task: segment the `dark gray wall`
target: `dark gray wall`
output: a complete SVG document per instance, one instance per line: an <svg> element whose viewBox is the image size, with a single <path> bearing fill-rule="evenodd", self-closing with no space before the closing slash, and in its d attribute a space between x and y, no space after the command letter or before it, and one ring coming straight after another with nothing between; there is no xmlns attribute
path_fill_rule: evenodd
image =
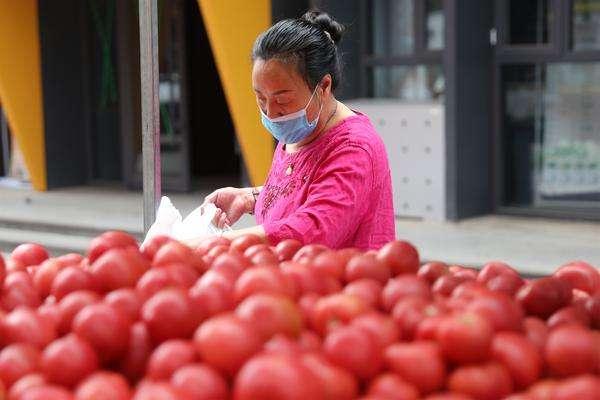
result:
<svg viewBox="0 0 600 400"><path fill-rule="evenodd" d="M446 46L444 57L446 92L447 218L454 220L489 213L493 210L492 157L491 147L492 139L492 51L489 41L489 31L492 26L493 8L491 1L471 0L446 0Z"/></svg>
<svg viewBox="0 0 600 400"><path fill-rule="evenodd" d="M83 29L81 15L82 6L85 2L78 0L39 0L40 39L41 43L42 75L44 114L46 163L48 188L81 184L86 181L87 166L86 155L86 133L84 91L82 87L83 78L81 33Z"/></svg>

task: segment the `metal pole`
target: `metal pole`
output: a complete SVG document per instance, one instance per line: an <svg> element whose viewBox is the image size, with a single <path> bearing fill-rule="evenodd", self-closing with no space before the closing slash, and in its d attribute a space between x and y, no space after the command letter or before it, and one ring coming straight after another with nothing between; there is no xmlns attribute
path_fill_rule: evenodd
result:
<svg viewBox="0 0 600 400"><path fill-rule="evenodd" d="M8 124L2 108L0 108L0 126L1 136L0 140L2 149L3 169L3 174L8 177L10 174L10 147L8 129Z"/></svg>
<svg viewBox="0 0 600 400"><path fill-rule="evenodd" d="M158 84L159 83L158 48L158 21L157 0L139 0L140 47L141 95L142 125L143 180L144 224L145 233L155 220L156 211L161 195L160 131Z"/></svg>

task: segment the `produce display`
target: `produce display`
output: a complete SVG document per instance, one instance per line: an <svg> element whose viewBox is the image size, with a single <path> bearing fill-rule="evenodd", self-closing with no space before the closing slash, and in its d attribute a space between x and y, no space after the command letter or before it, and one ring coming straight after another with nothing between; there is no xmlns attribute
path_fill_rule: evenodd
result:
<svg viewBox="0 0 600 400"><path fill-rule="evenodd" d="M561 266L550 276L527 279L502 261L489 262L480 270L437 262L421 263L417 249L406 241L392 241L377 251L333 250L321 245L305 245L290 239L271 247L253 235L230 240L212 237L193 249L165 236L155 237L141 249L133 236L112 230L92 240L86 255L70 254L52 258L42 246L30 243L18 246L9 256L0 259L0 400L332 400L359 399L368 400L497 400L600 400L600 271L581 260Z"/></svg>

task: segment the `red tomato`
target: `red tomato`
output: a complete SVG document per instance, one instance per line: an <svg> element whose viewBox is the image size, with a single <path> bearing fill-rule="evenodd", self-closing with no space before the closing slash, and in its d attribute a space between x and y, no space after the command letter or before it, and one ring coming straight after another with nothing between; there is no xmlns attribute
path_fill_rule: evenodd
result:
<svg viewBox="0 0 600 400"><path fill-rule="evenodd" d="M5 279L1 290L0 291L0 307L7 311L11 311L20 306L25 306L34 308L39 306L41 304L41 300L39 294L33 285L30 275L26 272L22 271L15 271L8 274Z"/></svg>
<svg viewBox="0 0 600 400"><path fill-rule="evenodd" d="M540 353L542 352L545 346L549 331L547 326L544 321L536 317L526 317L523 322L524 331L526 338L534 344Z"/></svg>
<svg viewBox="0 0 600 400"><path fill-rule="evenodd" d="M57 327L59 334L64 334L70 331L73 319L80 310L89 305L99 302L101 298L97 293L90 291L82 290L84 291L77 291L67 294L58 304L59 321Z"/></svg>
<svg viewBox="0 0 600 400"><path fill-rule="evenodd" d="M202 259L206 265L212 265L215 259L219 256L228 252L235 255L244 257L240 252L234 251L230 249L229 245L216 245L210 249L207 253L202 256Z"/></svg>
<svg viewBox="0 0 600 400"><path fill-rule="evenodd" d="M126 287L134 287L139 279L149 268L149 263L145 257L135 248L130 247L128 248L120 248L110 249L106 251L92 263L89 270L96 283L97 287L100 291L106 292Z"/></svg>
<svg viewBox="0 0 600 400"><path fill-rule="evenodd" d="M554 277L546 277L531 281L526 284L517 292L516 299L520 302L527 314L541 317L545 319L560 308L570 304L572 293L567 284L560 280Z"/></svg>
<svg viewBox="0 0 600 400"><path fill-rule="evenodd" d="M13 250L10 257L18 262L25 267L38 265L49 258L49 254L47 250L42 246L38 244L32 243L26 243L18 246Z"/></svg>
<svg viewBox="0 0 600 400"><path fill-rule="evenodd" d="M264 242L258 235L249 234L238 237L231 241L229 248L230 251L235 252L242 254L251 246L264 243Z"/></svg>
<svg viewBox="0 0 600 400"><path fill-rule="evenodd" d="M395 373L386 373L376 377L369 385L368 392L369 398L379 399L400 400L411 400L419 398L419 393L416 387L403 379Z"/></svg>
<svg viewBox="0 0 600 400"><path fill-rule="evenodd" d="M173 387L183 393L190 397L191 400L225 400L229 399L229 389L226 381L215 369L208 365L203 363L198 363L194 364L189 364L177 370L172 376L170 382Z"/></svg>
<svg viewBox="0 0 600 400"><path fill-rule="evenodd" d="M18 343L30 344L41 349L56 338L57 334L55 328L50 320L39 316L34 310L24 307L20 307L7 314L2 322L2 329L3 333L0 338L5 344Z"/></svg>
<svg viewBox="0 0 600 400"><path fill-rule="evenodd" d="M380 370L382 366L382 349L379 344L377 339L371 335L368 331L357 326L344 326L333 330L326 337L323 346L324 353L331 362L351 372L360 379L368 379L374 377Z"/></svg>
<svg viewBox="0 0 600 400"><path fill-rule="evenodd" d="M571 376L579 374L593 373L598 364L598 360L600 356L600 349L592 331L579 325L564 325L558 327L551 331L548 337L545 348L545 359L552 372L558 376Z"/></svg>
<svg viewBox="0 0 600 400"><path fill-rule="evenodd" d="M43 298L47 297L50 293L52 283L59 271L65 267L65 265L57 259L55 258L53 259L49 259L43 262L36 270L33 275L33 284L40 296Z"/></svg>
<svg viewBox="0 0 600 400"><path fill-rule="evenodd" d="M549 379L545 379L537 382L529 388L527 394L529 394L532 400L544 400L553 399L554 393L556 389L557 385L557 381Z"/></svg>
<svg viewBox="0 0 600 400"><path fill-rule="evenodd" d="M74 400L73 395L69 391L62 387L53 385L42 385L38 386L31 387L24 391L21 396L18 400Z"/></svg>
<svg viewBox="0 0 600 400"><path fill-rule="evenodd" d="M441 315L435 315L437 316L428 317L424 318L418 325L415 334L415 339L422 340L437 340L437 332L440 322L444 320L445 317Z"/></svg>
<svg viewBox="0 0 600 400"><path fill-rule="evenodd" d="M24 376L13 384L10 388L7 399L10 400L20 400L22 395L29 389L35 387L43 386L47 384L45 377L39 373L33 373Z"/></svg>
<svg viewBox="0 0 600 400"><path fill-rule="evenodd" d="M563 381L558 384L553 394L553 400L594 400L600 398L600 379L598 376L590 375L583 375L576 377L570 378Z"/></svg>
<svg viewBox="0 0 600 400"><path fill-rule="evenodd" d="M236 302L240 302L252 294L261 293L276 294L295 298L295 287L292 280L281 272L278 268L263 266L256 266L248 269L243 272L235 283L234 294L234 298Z"/></svg>
<svg viewBox="0 0 600 400"><path fill-rule="evenodd" d="M446 263L440 262L435 261L431 262L425 264L420 267L417 273L418 276L427 281L430 285L434 283L438 278L448 273L448 267Z"/></svg>
<svg viewBox="0 0 600 400"><path fill-rule="evenodd" d="M388 281L382 292L381 304L385 310L390 311L399 300L409 297L421 297L427 299L431 298L431 292L429 286L425 280L415 275L404 274Z"/></svg>
<svg viewBox="0 0 600 400"><path fill-rule="evenodd" d="M260 251L256 253L249 259L252 265L278 265L278 258L272 250L269 249L267 250Z"/></svg>
<svg viewBox="0 0 600 400"><path fill-rule="evenodd" d="M485 264L477 276L477 281L486 284L491 280L501 275L509 275L513 276L520 277L519 273L513 268L509 265L503 262L499 261L492 261Z"/></svg>
<svg viewBox="0 0 600 400"><path fill-rule="evenodd" d="M431 288L432 292L437 295L447 297L451 295L455 289L461 284L466 281L465 277L459 277L450 274L446 274L439 277L433 284Z"/></svg>
<svg viewBox="0 0 600 400"><path fill-rule="evenodd" d="M320 337L314 332L309 330L305 330L301 332L301 333L297 341L301 349L307 351L320 351L322 346L322 342Z"/></svg>
<svg viewBox="0 0 600 400"><path fill-rule="evenodd" d="M138 245L137 240L132 236L124 232L118 231L108 231L93 239L90 243L87 254L89 263L92 264L106 251L110 249L132 247L137 249Z"/></svg>
<svg viewBox="0 0 600 400"><path fill-rule="evenodd" d="M583 261L574 261L559 267L553 276L564 282L572 289L579 289L586 292L591 295L597 293L600 289L600 272L595 268L589 264Z"/></svg>
<svg viewBox="0 0 600 400"><path fill-rule="evenodd" d="M211 284L203 284L199 281L197 284L190 288L188 294L193 305L194 309L198 314L210 317L225 311L230 311L235 307L232 289L226 287L215 283Z"/></svg>
<svg viewBox="0 0 600 400"><path fill-rule="evenodd" d="M378 281L383 284L384 284L390 279L391 275L390 267L380 259L379 259L374 255L360 254L355 256L346 264L345 273L345 281L350 282L362 279L373 279Z"/></svg>
<svg viewBox="0 0 600 400"><path fill-rule="evenodd" d="M127 382L122 375L113 372L101 371L93 374L88 377L78 385L75 391L75 400L129 400L131 397L131 390Z"/></svg>
<svg viewBox="0 0 600 400"><path fill-rule="evenodd" d="M236 256L235 253L225 253L218 256L213 262L209 268L213 271L230 275L233 279L237 279L243 271L249 264L243 257Z"/></svg>
<svg viewBox="0 0 600 400"><path fill-rule="evenodd" d="M504 293L510 296L514 296L518 291L525 283L525 282L521 277L509 274L501 274L489 280L486 285L491 291Z"/></svg>
<svg viewBox="0 0 600 400"><path fill-rule="evenodd" d="M204 322L197 330L194 336L194 341L196 349L202 360L214 367L233 376L239 368L253 355L259 351L262 345L262 339L255 327L251 324L240 319L234 315L228 314L224 314L211 318Z"/></svg>
<svg viewBox="0 0 600 400"><path fill-rule="evenodd" d="M296 289L295 291L301 295L305 295L311 293L321 295L328 294L339 291L340 286L340 282L328 275L324 275L320 274L311 267L311 265L288 261L281 264L280 268L283 274L291 279Z"/></svg>
<svg viewBox="0 0 600 400"><path fill-rule="evenodd" d="M300 241L293 239L285 239L277 244L275 248L276 253L280 262L287 261L291 260L299 249L302 247L302 243Z"/></svg>
<svg viewBox="0 0 600 400"><path fill-rule="evenodd" d="M284 354L297 356L301 354L303 349L302 349L297 341L290 337L282 334L276 334L263 345L263 353L278 354Z"/></svg>
<svg viewBox="0 0 600 400"><path fill-rule="evenodd" d="M147 361L150 356L152 349L152 342L146 325L142 322L137 322L130 327L129 340L126 353L119 363L119 370L132 381L137 381L145 374Z"/></svg>
<svg viewBox="0 0 600 400"><path fill-rule="evenodd" d="M197 270L191 266L187 264L178 263L174 263L163 267L169 273L170 279L175 287L179 287L181 288L188 289L193 286L200 276Z"/></svg>
<svg viewBox="0 0 600 400"><path fill-rule="evenodd" d="M423 399L426 400L473 400L473 398L469 396L463 394L455 393L438 393L427 396ZM520 399L523 400L527 400L525 399ZM507 400L509 399L505 399L503 400Z"/></svg>
<svg viewBox="0 0 600 400"><path fill-rule="evenodd" d="M156 253L152 262L152 266L156 267L160 267L175 263L180 263L192 265L194 257L193 252L191 248L177 241L170 241L163 245Z"/></svg>
<svg viewBox="0 0 600 400"><path fill-rule="evenodd" d="M513 389L511 378L508 371L500 364L493 362L487 363L488 364L464 366L460 367L451 374L448 380L448 388L452 391L465 394L471 396L475 399L500 399L509 395Z"/></svg>
<svg viewBox="0 0 600 400"><path fill-rule="evenodd" d="M154 380L166 380L170 379L174 372L178 369L186 365L195 362L196 354L193 344L188 341L177 339L172 339L164 342L157 347L151 355L148 362L147 371L147 377Z"/></svg>
<svg viewBox="0 0 600 400"><path fill-rule="evenodd" d="M477 271L471 268L456 265L452 265L450 266L449 267L449 273L456 277L460 278L466 281L475 281L477 277Z"/></svg>
<svg viewBox="0 0 600 400"><path fill-rule="evenodd" d="M265 354L250 359L241 369L235 379L233 390L233 397L237 400L254 400L258 399L265 400L303 400L310 399L321 400L325 398L324 389L320 386L317 377L295 357L283 355Z"/></svg>
<svg viewBox="0 0 600 400"><path fill-rule="evenodd" d="M127 315L105 303L97 303L86 306L73 318L72 331L80 337L86 340L95 350L102 361L113 361L119 359L126 351L129 339L130 326L131 322Z"/></svg>
<svg viewBox="0 0 600 400"><path fill-rule="evenodd" d="M302 316L298 307L294 302L285 296L264 294L259 293L248 297L238 305L235 311L236 315L241 319L255 325L258 331L262 336L266 340L279 333L285 334L292 337L297 337L303 328L303 323Z"/></svg>
<svg viewBox="0 0 600 400"><path fill-rule="evenodd" d="M70 266L59 271L54 280L51 287L51 293L59 301L68 294L80 290L88 290L95 291L97 287L93 277L89 272L78 267Z"/></svg>
<svg viewBox="0 0 600 400"><path fill-rule="evenodd" d="M600 330L600 293L598 293L586 300L585 308L590 318L592 327L596 329Z"/></svg>
<svg viewBox="0 0 600 400"><path fill-rule="evenodd" d="M399 329L393 319L386 315L378 312L373 312L361 315L352 320L351 325L359 327L369 332L378 342L382 349L390 345L400 340L401 334Z"/></svg>
<svg viewBox="0 0 600 400"><path fill-rule="evenodd" d="M72 386L93 372L98 368L98 358L92 346L84 340L73 334L69 334L49 344L42 353L41 362L41 370L50 382L67 386Z"/></svg>
<svg viewBox="0 0 600 400"><path fill-rule="evenodd" d="M202 255L206 255L213 247L220 246L226 246L228 249L231 243L229 239L219 236L213 236L205 239L197 246L195 250L198 254Z"/></svg>
<svg viewBox="0 0 600 400"><path fill-rule="evenodd" d="M336 251L330 250L326 250L315 256L311 263L309 264L311 268L321 275L328 276L341 281L344 276L347 262L347 260L341 256Z"/></svg>
<svg viewBox="0 0 600 400"><path fill-rule="evenodd" d="M153 339L157 342L161 342L168 339L177 338L185 338L190 337L204 316L199 314L194 308L192 303L185 291L178 289L164 289L153 296L145 302L141 310L141 315L142 319L146 324Z"/></svg>
<svg viewBox="0 0 600 400"><path fill-rule="evenodd" d="M302 263L308 263L313 261L317 255L325 251L330 250L328 247L320 244L308 244L299 249L296 253L292 259L292 261Z"/></svg>
<svg viewBox="0 0 600 400"><path fill-rule="evenodd" d="M81 255L77 253L69 253L64 255L56 257L56 260L65 266L69 266L80 265L84 259L85 258Z"/></svg>
<svg viewBox="0 0 600 400"><path fill-rule="evenodd" d="M346 324L356 317L365 313L371 310L367 304L357 297L345 294L334 294L319 299L315 304L311 318L311 324L314 330L323 335L333 328L341 324Z"/></svg>
<svg viewBox="0 0 600 400"><path fill-rule="evenodd" d="M250 260L253 256L263 251L270 251L270 247L268 244L264 243L260 243L258 244L252 245L246 249L243 253L243 255L246 259Z"/></svg>
<svg viewBox="0 0 600 400"><path fill-rule="evenodd" d="M442 311L440 306L421 297L409 297L401 300L394 306L391 315L394 320L400 329L401 333L401 337L405 340L410 340L415 337L419 324L426 318L440 315Z"/></svg>
<svg viewBox="0 0 600 400"><path fill-rule="evenodd" d="M3 257L1 253L0 254L0 286L1 288L3 284L6 276L6 265Z"/></svg>
<svg viewBox="0 0 600 400"><path fill-rule="evenodd" d="M448 360L461 364L477 362L486 360L490 354L493 331L492 325L484 318L474 313L462 313L450 317L440 322L437 334L441 350Z"/></svg>
<svg viewBox="0 0 600 400"><path fill-rule="evenodd" d="M13 384L15 382L27 374L37 371L39 365L40 353L39 349L29 344L20 343L16 343L8 346L0 351L0 381L10 388Z"/></svg>
<svg viewBox="0 0 600 400"><path fill-rule="evenodd" d="M523 335L512 332L500 332L495 335L492 344L492 355L494 359L504 365L509 372L516 387L521 389L525 389L538 380L542 372L542 358L537 347Z"/></svg>
<svg viewBox="0 0 600 400"><path fill-rule="evenodd" d="M584 309L578 307L572 306L568 306L562 308L558 310L549 317L547 321L547 326L551 329L563 324L579 324L586 327L590 327L590 318Z"/></svg>
<svg viewBox="0 0 600 400"><path fill-rule="evenodd" d="M140 252L144 255L147 260L152 261L157 251L165 244L173 240L168 236L162 235L158 235L153 237L146 243L140 247Z"/></svg>
<svg viewBox="0 0 600 400"><path fill-rule="evenodd" d="M171 384L164 382L143 381L138 386L131 400L192 400L186 394L175 388Z"/></svg>
<svg viewBox="0 0 600 400"><path fill-rule="evenodd" d="M430 393L442 388L444 386L446 375L446 368L439 348L437 343L428 341L416 341L411 343L399 343L389 346L385 351L385 362L389 369L417 388L421 394L425 394Z"/></svg>
<svg viewBox="0 0 600 400"><path fill-rule="evenodd" d="M321 388L325 389L325 400L346 400L355 399L358 394L358 383L355 377L347 371L342 368L338 367L330 362L322 355L318 353L311 353L302 355L301 363L313 373L319 382Z"/></svg>
<svg viewBox="0 0 600 400"><path fill-rule="evenodd" d="M128 317L130 321L136 321L139 319L142 302L140 295L133 289L129 288L121 288L107 294L104 299L105 303L120 311L124 315Z"/></svg>
<svg viewBox="0 0 600 400"><path fill-rule="evenodd" d="M360 279L354 281L350 283L344 287L343 293L355 296L362 299L365 303L374 308L378 308L383 288L382 284L376 280L372 279Z"/></svg>
<svg viewBox="0 0 600 400"><path fill-rule="evenodd" d="M522 325L524 314L520 305L510 297L503 293L492 292L487 294L476 297L466 308L467 311L471 311L477 313L486 318L492 323L493 328L497 331L511 330L514 331L522 331Z"/></svg>
<svg viewBox="0 0 600 400"><path fill-rule="evenodd" d="M135 288L139 294L142 301L145 301L160 291L164 289L176 286L172 276L166 268L152 268L142 275L142 276L138 281Z"/></svg>
<svg viewBox="0 0 600 400"><path fill-rule="evenodd" d="M406 241L400 241L396 240L385 245L377 252L377 258L390 267L393 276L401 274L414 273L418 271L420 262L419 258L419 254L416 248L410 243Z"/></svg>

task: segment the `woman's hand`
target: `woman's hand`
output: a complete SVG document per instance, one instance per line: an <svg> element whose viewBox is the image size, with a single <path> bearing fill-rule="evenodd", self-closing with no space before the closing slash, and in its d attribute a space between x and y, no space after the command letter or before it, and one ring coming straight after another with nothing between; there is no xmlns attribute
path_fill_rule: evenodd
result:
<svg viewBox="0 0 600 400"><path fill-rule="evenodd" d="M225 187L217 190L205 197L203 204L212 203L216 206L218 210L213 221L217 227L222 228L226 225L230 226L239 220L244 213L250 213L254 211L255 200L251 190L254 188L243 188Z"/></svg>

